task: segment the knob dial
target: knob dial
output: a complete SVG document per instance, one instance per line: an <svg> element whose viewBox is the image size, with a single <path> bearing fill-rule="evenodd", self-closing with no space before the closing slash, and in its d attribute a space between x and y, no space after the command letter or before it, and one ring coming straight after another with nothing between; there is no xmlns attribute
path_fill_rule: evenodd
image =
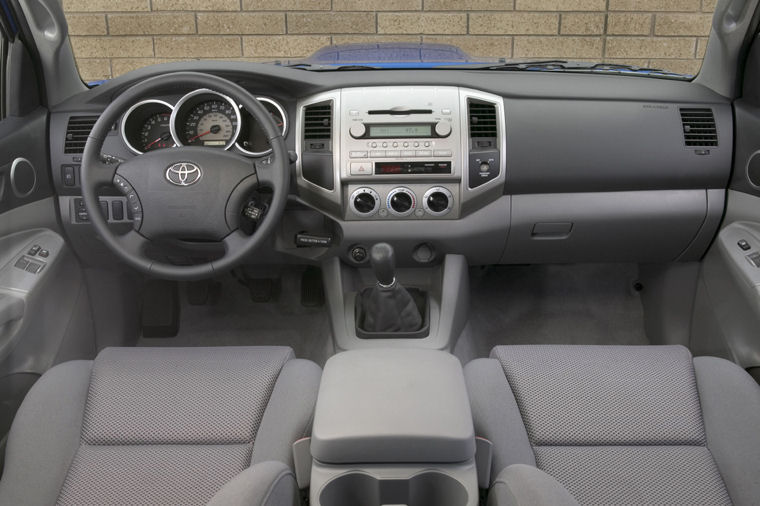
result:
<svg viewBox="0 0 760 506"><path fill-rule="evenodd" d="M414 210L416 206L416 198L414 193L407 188L399 187L390 191L387 198L387 206L390 212L395 215L401 217L410 215Z"/></svg>
<svg viewBox="0 0 760 506"><path fill-rule="evenodd" d="M349 200L349 206L355 214L366 217L375 214L379 208L380 199L378 194L370 188L359 188L352 193Z"/></svg>
<svg viewBox="0 0 760 506"><path fill-rule="evenodd" d="M364 136L366 132L366 126L362 123L355 123L350 126L349 131L350 135L354 138L360 138Z"/></svg>
<svg viewBox="0 0 760 506"><path fill-rule="evenodd" d="M423 204L426 211L433 216L442 216L448 213L453 208L454 200L452 193L447 189L443 187L433 187L426 192L423 198Z"/></svg>
<svg viewBox="0 0 760 506"><path fill-rule="evenodd" d="M450 122L438 121L435 126L435 133L440 137L447 137L451 134L452 128Z"/></svg>

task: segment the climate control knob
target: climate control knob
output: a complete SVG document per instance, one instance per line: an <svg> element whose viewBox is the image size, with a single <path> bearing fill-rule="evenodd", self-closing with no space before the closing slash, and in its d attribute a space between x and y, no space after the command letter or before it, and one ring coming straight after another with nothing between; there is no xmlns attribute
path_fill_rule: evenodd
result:
<svg viewBox="0 0 760 506"><path fill-rule="evenodd" d="M399 187L390 191L387 198L387 207L390 212L396 216L402 217L410 215L414 210L416 206L416 196L412 191L404 187Z"/></svg>
<svg viewBox="0 0 760 506"><path fill-rule="evenodd" d="M451 134L452 128L449 122L440 121L435 124L435 133L440 137L447 137Z"/></svg>
<svg viewBox="0 0 760 506"><path fill-rule="evenodd" d="M447 188L441 187L433 187L426 191L423 198L423 204L425 211L434 216L442 216L448 213L453 208L454 200L452 193Z"/></svg>
<svg viewBox="0 0 760 506"><path fill-rule="evenodd" d="M362 187L364 188L359 188L352 193L349 200L349 206L354 213L358 215L367 217L376 213L380 206L380 197L372 188Z"/></svg>

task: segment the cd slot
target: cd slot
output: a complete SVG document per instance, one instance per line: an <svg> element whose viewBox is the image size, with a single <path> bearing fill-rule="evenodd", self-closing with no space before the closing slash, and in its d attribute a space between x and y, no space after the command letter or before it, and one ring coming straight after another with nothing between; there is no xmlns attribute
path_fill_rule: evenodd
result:
<svg viewBox="0 0 760 506"><path fill-rule="evenodd" d="M401 116L417 114L432 114L434 110L430 109L389 109L385 110L370 110L366 113L369 115L382 115Z"/></svg>

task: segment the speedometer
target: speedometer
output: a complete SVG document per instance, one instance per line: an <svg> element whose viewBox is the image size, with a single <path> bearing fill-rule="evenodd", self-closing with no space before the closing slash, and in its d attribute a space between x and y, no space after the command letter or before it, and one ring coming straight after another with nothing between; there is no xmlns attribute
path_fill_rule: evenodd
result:
<svg viewBox="0 0 760 506"><path fill-rule="evenodd" d="M229 98L210 90L202 89L187 94L176 104L171 123L172 133L178 145L216 147L227 149L236 142L240 129L240 112L235 103Z"/></svg>

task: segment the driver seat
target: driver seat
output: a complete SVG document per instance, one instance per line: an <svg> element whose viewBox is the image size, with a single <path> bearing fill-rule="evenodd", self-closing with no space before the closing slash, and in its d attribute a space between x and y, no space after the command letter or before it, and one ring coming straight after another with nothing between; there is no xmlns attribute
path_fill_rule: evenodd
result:
<svg viewBox="0 0 760 506"><path fill-rule="evenodd" d="M155 505L297 505L301 501L293 472L292 443L308 435L322 371L311 361L297 360L289 347L221 347L215 348L105 348L94 361L73 361L57 365L42 376L30 391L19 410L10 431L6 453L6 467L0 486L0 505L115 505L132 504Z"/></svg>

